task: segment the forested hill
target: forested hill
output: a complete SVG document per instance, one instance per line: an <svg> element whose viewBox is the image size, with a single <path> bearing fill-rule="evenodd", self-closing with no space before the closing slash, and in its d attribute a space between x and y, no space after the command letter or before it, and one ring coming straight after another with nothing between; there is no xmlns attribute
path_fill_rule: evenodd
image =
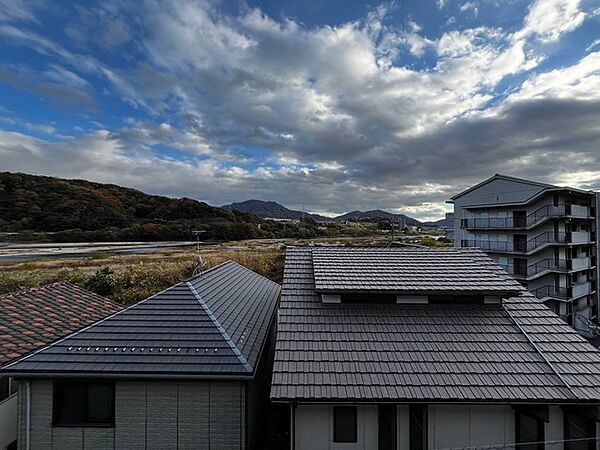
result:
<svg viewBox="0 0 600 450"><path fill-rule="evenodd" d="M259 221L257 217L232 211L226 211L189 198L173 199L144 193L136 190L115 185L95 183L83 180L70 180L17 173L0 172L0 231L11 232L33 231L58 232L69 230L86 233L110 230L129 230L132 238L150 238L153 231L160 231L161 238L175 238L190 239L192 228L204 226L213 234L217 229L223 232L237 225L250 225ZM112 238L129 237L121 232Z"/></svg>

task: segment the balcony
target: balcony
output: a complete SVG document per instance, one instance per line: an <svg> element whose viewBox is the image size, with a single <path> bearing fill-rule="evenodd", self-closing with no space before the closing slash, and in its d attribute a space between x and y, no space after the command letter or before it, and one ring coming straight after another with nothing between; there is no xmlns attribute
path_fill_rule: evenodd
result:
<svg viewBox="0 0 600 450"><path fill-rule="evenodd" d="M530 253L546 245L553 244L564 244L570 242L570 234L564 233L544 232L526 241L482 240L478 239L472 240L461 240L461 247L474 247L479 248L485 251L504 253L520 253L525 254Z"/></svg>
<svg viewBox="0 0 600 450"><path fill-rule="evenodd" d="M524 228L525 224L516 224L512 217L502 217L498 218L470 218L461 220L461 228L472 229L505 229Z"/></svg>
<svg viewBox="0 0 600 450"><path fill-rule="evenodd" d="M576 271L589 269L593 266L590 260L590 257L579 257L577 258L573 258L571 261L571 265L570 270Z"/></svg>
<svg viewBox="0 0 600 450"><path fill-rule="evenodd" d="M572 292L572 296L573 298L577 298L585 296L591 293L592 291L592 286L590 282L585 282L581 283L573 284L571 288Z"/></svg>
<svg viewBox="0 0 600 450"><path fill-rule="evenodd" d="M569 217L586 219L590 218L590 208L587 206L564 204L555 205L551 204L547 204L540 207L526 216L521 218L509 217L471 218L461 219L461 228L468 229L521 229L530 228L539 224L551 218L558 217Z"/></svg>
<svg viewBox="0 0 600 450"><path fill-rule="evenodd" d="M562 287L558 287L551 285L545 285L531 291L535 297L541 300L551 299L555 299L564 301L568 300L568 292L567 288Z"/></svg>
<svg viewBox="0 0 600 450"><path fill-rule="evenodd" d="M567 270L568 265L567 260L561 259L547 258L528 265L527 268L527 272L526 276L531 277L547 271L558 272L563 272Z"/></svg>
<svg viewBox="0 0 600 450"><path fill-rule="evenodd" d="M530 252L539 248L547 244L564 244L570 242L570 234L566 233L544 232L530 239L526 243L526 251Z"/></svg>
<svg viewBox="0 0 600 450"><path fill-rule="evenodd" d="M590 216L590 209L588 206L574 205L567 205L570 206L570 210L568 215L575 218L589 218Z"/></svg>
<svg viewBox="0 0 600 450"><path fill-rule="evenodd" d="M584 244L591 243L591 236L590 232L584 231L575 231L570 233L571 235L571 243L576 244Z"/></svg>

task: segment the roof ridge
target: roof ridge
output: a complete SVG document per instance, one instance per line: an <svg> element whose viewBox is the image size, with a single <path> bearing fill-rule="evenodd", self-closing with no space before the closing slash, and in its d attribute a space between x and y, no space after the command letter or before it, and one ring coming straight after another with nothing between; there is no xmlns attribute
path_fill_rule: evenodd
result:
<svg viewBox="0 0 600 450"><path fill-rule="evenodd" d="M185 282L189 289L195 297L200 305L205 311L212 322L238 359L247 372L253 372L253 369L239 349L234 343L229 335L208 306L204 301L201 296L190 282Z"/></svg>
<svg viewBox="0 0 600 450"><path fill-rule="evenodd" d="M513 316L510 312L510 310L504 307L504 309L511 320L518 328L535 350L543 359L553 372L565 386L573 398L577 399L579 397L574 393L570 384L564 379L562 375L559 371L550 361L543 352L537 345L522 326L518 322Z"/></svg>

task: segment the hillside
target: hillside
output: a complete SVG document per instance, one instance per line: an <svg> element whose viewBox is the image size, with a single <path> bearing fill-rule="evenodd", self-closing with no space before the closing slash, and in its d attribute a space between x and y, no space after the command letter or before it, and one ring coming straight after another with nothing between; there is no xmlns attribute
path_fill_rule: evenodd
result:
<svg viewBox="0 0 600 450"><path fill-rule="evenodd" d="M335 217L335 221L355 220L384 219L399 222L407 226L418 226L422 224L419 221L403 214L396 214L381 210L371 210L367 211L354 211Z"/></svg>
<svg viewBox="0 0 600 450"><path fill-rule="evenodd" d="M221 208L230 211L236 211L250 214L254 214L262 218L293 219L300 220L304 217L309 217L317 221L330 221L331 219L316 214L304 213L302 211L292 210L276 202L251 199L241 202L237 202L222 206Z"/></svg>
<svg viewBox="0 0 600 450"><path fill-rule="evenodd" d="M203 227L214 234L237 225L248 225L259 220L248 215L223 210L199 201L187 198L174 199L161 196L151 195L132 189L110 184L95 183L83 180L70 180L17 173L1 172L0 177L0 231L9 232L63 232L67 230L76 230L84 234L104 230L129 230L132 238L152 238L152 234L160 234L162 238L175 238L190 239L192 228ZM118 233L114 238L129 237L123 233Z"/></svg>
<svg viewBox="0 0 600 450"><path fill-rule="evenodd" d="M453 221L448 219L439 219L441 220L427 222L423 222L424 227L425 226L432 227L445 229L449 229L453 228Z"/></svg>

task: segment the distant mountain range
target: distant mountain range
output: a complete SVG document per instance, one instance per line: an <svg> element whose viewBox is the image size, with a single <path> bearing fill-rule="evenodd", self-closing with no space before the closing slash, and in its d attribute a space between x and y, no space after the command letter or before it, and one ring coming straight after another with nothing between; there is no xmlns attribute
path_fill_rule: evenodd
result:
<svg viewBox="0 0 600 450"><path fill-rule="evenodd" d="M403 214L396 214L381 210L370 210L368 211L354 211L335 217L335 221L354 220L361 220L384 219L400 223L401 225L412 226L420 226L422 222Z"/></svg>
<svg viewBox="0 0 600 450"><path fill-rule="evenodd" d="M423 222L423 226L430 227L449 229L453 228L453 220L445 219L446 218L435 221L433 221Z"/></svg>
<svg viewBox="0 0 600 450"><path fill-rule="evenodd" d="M423 225L438 226L445 226L445 219L435 222L429 222L423 223L413 218L403 214L397 214L381 210L357 211L352 211L332 218L323 216L317 214L303 213L302 211L292 210L276 202L252 199L246 201L234 203L222 206L223 209L256 215L262 218L293 219L300 220L305 216L310 217L319 222L333 221L358 220L365 220L363 221L382 219L394 221L407 226L419 226Z"/></svg>
<svg viewBox="0 0 600 450"><path fill-rule="evenodd" d="M300 220L304 217L310 217L315 220L321 222L326 221L330 221L333 219L316 214L304 213L302 211L292 210L278 203L271 201L265 201L252 199L241 202L237 202L222 206L220 207L228 211L236 211L249 214L254 214L262 218L270 218L283 219Z"/></svg>

